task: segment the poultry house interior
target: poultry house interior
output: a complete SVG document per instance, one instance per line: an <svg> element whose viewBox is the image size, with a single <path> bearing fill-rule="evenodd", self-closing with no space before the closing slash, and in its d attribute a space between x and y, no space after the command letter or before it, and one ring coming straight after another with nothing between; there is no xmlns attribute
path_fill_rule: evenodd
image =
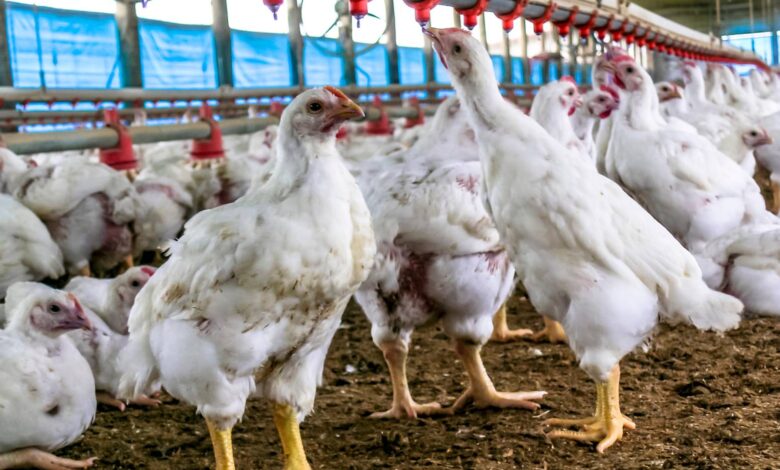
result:
<svg viewBox="0 0 780 470"><path fill-rule="evenodd" d="M312 469L777 468L780 457L780 7L774 1L558 0L0 0L0 468Z"/></svg>

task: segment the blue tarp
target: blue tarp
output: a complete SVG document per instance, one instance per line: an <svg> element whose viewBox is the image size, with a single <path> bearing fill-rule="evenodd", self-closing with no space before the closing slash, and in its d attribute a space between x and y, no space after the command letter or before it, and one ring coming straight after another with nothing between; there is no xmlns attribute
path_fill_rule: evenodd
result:
<svg viewBox="0 0 780 470"><path fill-rule="evenodd" d="M232 44L234 83L236 87L285 87L292 85L292 62L290 52L290 43L287 35L261 33L233 30L231 34Z"/></svg>
<svg viewBox="0 0 780 470"><path fill-rule="evenodd" d="M512 82L514 83L521 84L525 83L524 69L522 59L514 57L512 59Z"/></svg>
<svg viewBox="0 0 780 470"><path fill-rule="evenodd" d="M543 85L543 69L545 65L544 61L536 60L532 60L530 69L531 71L531 85Z"/></svg>
<svg viewBox="0 0 780 470"><path fill-rule="evenodd" d="M355 45L356 60L355 58L357 86L385 86L389 84L389 77L388 54L386 46L382 45L375 46L360 44Z"/></svg>
<svg viewBox="0 0 780 470"><path fill-rule="evenodd" d="M409 47L398 47L399 61L399 76L401 84L421 84L426 82L424 53L422 49Z"/></svg>
<svg viewBox="0 0 780 470"><path fill-rule="evenodd" d="M139 30L143 85L146 88L196 89L215 88L217 84L215 64L216 60L213 35L210 26L185 25L146 20L139 20Z"/></svg>
<svg viewBox="0 0 780 470"><path fill-rule="evenodd" d="M504 66L503 57L501 56L492 55L491 58L493 65L494 72L497 80L500 83L504 81Z"/></svg>
<svg viewBox="0 0 780 470"><path fill-rule="evenodd" d="M341 56L341 47L340 42L336 39L322 38L323 39L306 37L304 40L304 69L306 86L343 85L343 59Z"/></svg>
<svg viewBox="0 0 780 470"><path fill-rule="evenodd" d="M118 57L118 31L113 15L72 11L7 3L7 25L10 56L14 85L18 87L40 87L42 75L47 87L58 88L117 88L121 85Z"/></svg>

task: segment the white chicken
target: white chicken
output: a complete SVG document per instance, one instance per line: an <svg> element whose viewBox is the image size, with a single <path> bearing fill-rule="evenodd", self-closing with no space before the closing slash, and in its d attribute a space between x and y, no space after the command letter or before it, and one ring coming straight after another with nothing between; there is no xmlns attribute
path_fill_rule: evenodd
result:
<svg viewBox="0 0 780 470"><path fill-rule="evenodd" d="M780 316L780 226L755 224L741 227L709 242L701 251L694 254L704 274L704 278L711 288L721 290L737 297L742 301L749 312L766 315Z"/></svg>
<svg viewBox="0 0 780 470"><path fill-rule="evenodd" d="M90 261L99 269L110 269L122 261L132 266L131 258L133 238L131 227L139 212L138 194L123 174L101 164L69 160L55 166L41 166L28 170L16 179L13 195L36 214L46 225L62 252L66 268L72 274L89 274Z"/></svg>
<svg viewBox="0 0 780 470"><path fill-rule="evenodd" d="M577 108L575 112L571 117L571 120L575 135L583 142L586 150L592 161L595 163L597 159L597 150L596 143L594 139L594 128L596 123L600 120L604 120L609 118L614 110L618 108L620 103L618 91L608 85L601 85L598 89L594 89L587 92L582 96L583 105Z"/></svg>
<svg viewBox="0 0 780 470"><path fill-rule="evenodd" d="M127 343L127 323L130 311L137 294L155 272L154 268L147 266L138 266L130 269L113 279L97 279L86 277L74 277L63 289L72 293L79 299L93 327L87 331L71 331L68 335L89 364L94 376L98 402L124 410L126 404L115 398L123 368L119 360L120 353ZM141 395L131 402L139 405L154 406L159 405L161 401Z"/></svg>
<svg viewBox="0 0 780 470"><path fill-rule="evenodd" d="M575 132L570 118L583 103L575 82L572 77L564 76L560 80L551 82L540 87L533 100L530 112L530 116L546 130L549 134L554 136L565 146L588 161L593 161L585 143L581 140Z"/></svg>
<svg viewBox="0 0 780 470"><path fill-rule="evenodd" d="M143 169L133 183L139 199L140 207L139 214L133 225L133 229L136 235L134 245L134 255L139 256L145 251L155 251L160 249L163 244L177 236L194 206L192 195L185 186L187 179L161 175L149 170ZM180 168L184 172L188 171L179 163L173 163L169 166Z"/></svg>
<svg viewBox="0 0 780 470"><path fill-rule="evenodd" d="M596 415L582 420L548 420L546 424L581 425L586 429L581 432L557 430L547 436L597 442L600 453L620 439L624 428L634 429L634 423L619 411L619 360L647 340L658 322L659 313L669 319L686 321L700 328L721 331L738 326L742 304L736 299L708 288L694 259L666 230L611 181L592 170L591 163L577 157L530 118L505 102L493 78L492 62L483 45L465 31L456 28L441 30L432 28L428 31L476 132L487 197L487 207L534 305L562 323L581 366L597 384Z"/></svg>
<svg viewBox="0 0 780 470"><path fill-rule="evenodd" d="M710 142L697 134L680 130L675 126L667 124L656 111L658 99L651 77L628 55L612 54L608 65L613 69L616 84L626 91L627 98L622 105L613 127L606 162L607 175L622 186L660 222L690 249L698 249L708 241L721 235L743 223L777 221L767 210L756 182L732 160L721 152Z"/></svg>
<svg viewBox="0 0 780 470"><path fill-rule="evenodd" d="M45 278L56 279L65 274L63 263L62 254L58 246L52 239L45 225L40 221L36 215L9 195L0 193L0 252L0 300L4 297L8 287L15 282L22 281L37 281Z"/></svg>
<svg viewBox="0 0 780 470"><path fill-rule="evenodd" d="M469 381L469 387L449 411L456 411L472 401L478 406L538 408L536 401L544 396L544 392L526 392L508 393L497 392L482 363L480 352L482 346L491 337L493 317L510 294L514 285L514 270L499 240L498 233L485 210L480 197L481 171L479 161L444 163L436 148L429 148L421 139L409 151L409 164L388 168L384 173L360 180L372 215L377 241L377 256L373 271L355 296L372 325L371 333L375 344L382 350L389 369L393 388L392 406L387 411L372 414L377 418L399 418L440 413L439 403L417 404L409 391L406 374L406 362L412 331L439 319L446 334L455 341L455 350L465 367ZM437 136L443 142L452 134L461 134L462 130L455 128ZM476 156L476 146L473 140L467 148ZM531 331L525 330L518 335L527 336Z"/></svg>
<svg viewBox="0 0 780 470"><path fill-rule="evenodd" d="M59 449L75 441L93 421L96 410L94 382L89 366L72 343L62 335L71 330L91 328L81 306L73 295L36 283L22 282L10 286L6 300L7 324L0 332L0 430L0 468L32 467L50 470L59 470L90 467L94 458L78 461L56 457L48 452Z"/></svg>
<svg viewBox="0 0 780 470"><path fill-rule="evenodd" d="M247 194L234 203L201 212L187 222L182 238L172 244L170 259L158 270L137 297L129 318L130 341L121 357L126 369L120 384L120 397L131 398L151 391L150 386L159 381L171 395L196 406L208 423L218 469L234 469L230 430L243 415L247 398L253 394L274 402L274 418L283 444L287 468L308 468L297 423L312 410L317 386L321 380L325 356L348 300L370 272L376 249L369 213L358 187L337 154L334 136L342 121L363 115L362 109L335 88L328 87L302 92L285 108L280 123L277 161L271 177L264 185L252 186Z"/></svg>
<svg viewBox="0 0 780 470"><path fill-rule="evenodd" d="M11 185L13 181L28 169L28 164L20 157L8 149L0 145L0 193L7 193L11 192Z"/></svg>

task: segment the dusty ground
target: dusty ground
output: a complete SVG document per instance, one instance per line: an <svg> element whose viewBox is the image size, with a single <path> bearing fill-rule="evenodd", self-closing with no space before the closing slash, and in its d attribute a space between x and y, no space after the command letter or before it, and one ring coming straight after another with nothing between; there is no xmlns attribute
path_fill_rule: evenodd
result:
<svg viewBox="0 0 780 470"><path fill-rule="evenodd" d="M485 364L500 390L548 390L541 411L471 409L459 416L411 421L374 421L365 417L372 411L384 410L390 403L390 384L381 354L371 343L367 321L355 305L350 306L330 352L326 367L325 386L320 389L315 413L303 424L302 433L313 468L332 469L441 469L588 468L623 469L671 468L718 469L780 469L780 322L772 319L748 319L739 330L720 338L684 327L662 329L649 353L636 353L623 360L622 410L636 421L638 427L604 455L597 455L592 446L566 441L546 442L540 426L541 415L561 417L590 414L595 397L592 383L576 366L572 353L564 346L522 343L488 345L484 351ZM164 406L151 410L132 409L124 413L100 407L96 422L79 442L59 453L71 457L99 456L98 468L205 469L213 462L206 426L192 408L166 397ZM419 402L435 400L451 403L463 388L465 378L445 336L434 328L418 332L409 368L411 390ZM265 402L250 403L243 421L233 432L238 467L243 469L280 468L280 446ZM541 321L525 302L511 304L510 325L540 327ZM357 370L347 373L348 364Z"/></svg>

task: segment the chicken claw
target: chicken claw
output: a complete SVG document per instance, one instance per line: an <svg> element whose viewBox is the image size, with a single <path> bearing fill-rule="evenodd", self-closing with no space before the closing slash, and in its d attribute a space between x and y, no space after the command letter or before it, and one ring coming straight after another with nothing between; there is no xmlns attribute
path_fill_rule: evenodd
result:
<svg viewBox="0 0 780 470"><path fill-rule="evenodd" d="M522 408L532 410L538 409L540 405L534 400L540 400L546 395L546 391L520 392L497 392L485 369L480 356L480 346L465 343L457 340L455 349L464 364L470 383L467 389L448 410L451 413L457 412L470 403L480 408L488 407L509 408Z"/></svg>
<svg viewBox="0 0 780 470"><path fill-rule="evenodd" d="M525 339L534 333L529 329L520 329L512 330L508 327L506 315L506 305L504 304L496 313L493 318L493 332L490 340L494 342L501 342L499 343L510 342Z"/></svg>
<svg viewBox="0 0 780 470"><path fill-rule="evenodd" d="M0 454L0 468L32 467L44 470L65 470L85 468L91 467L97 458L93 457L83 460L75 460L58 457L52 454L38 449L28 448L4 454Z"/></svg>
<svg viewBox="0 0 780 470"><path fill-rule="evenodd" d="M568 339L562 326L559 322L553 320L543 315L543 320L545 325L543 329L538 332L532 334L528 339L539 342L546 340L551 344L562 343L568 343Z"/></svg>

